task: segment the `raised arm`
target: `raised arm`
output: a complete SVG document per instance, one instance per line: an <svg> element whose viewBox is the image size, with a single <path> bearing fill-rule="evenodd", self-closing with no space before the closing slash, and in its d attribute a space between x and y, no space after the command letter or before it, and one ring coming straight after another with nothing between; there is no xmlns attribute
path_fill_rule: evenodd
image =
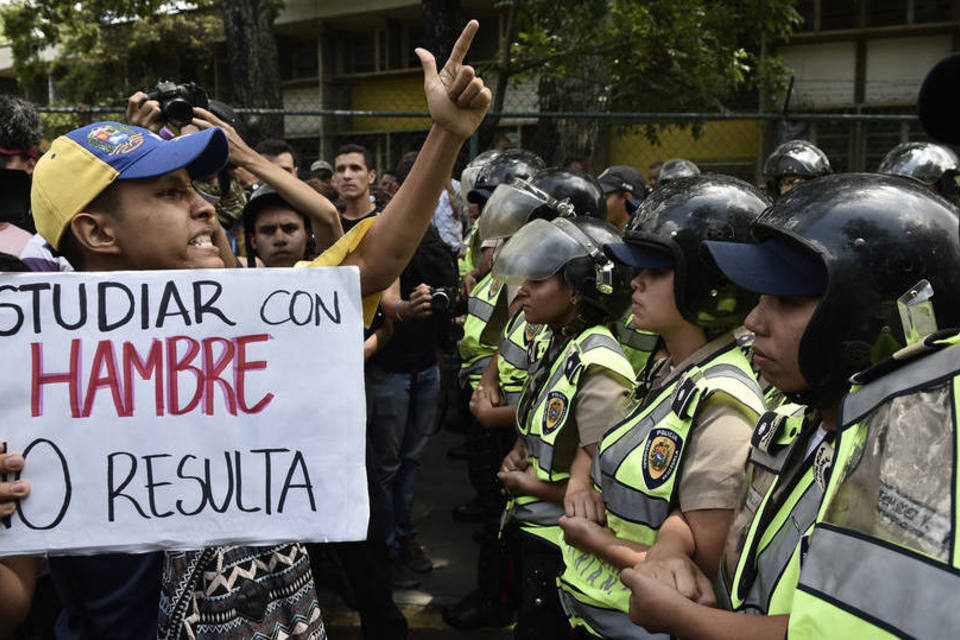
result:
<svg viewBox="0 0 960 640"><path fill-rule="evenodd" d="M230 146L230 162L251 172L260 180L269 185L294 209L303 213L310 219L312 228L318 247L328 247L344 234L338 212L333 204L309 185L268 160L247 145L234 128L207 110L195 106L194 125L201 129L217 126L223 129L228 138Z"/></svg>
<svg viewBox="0 0 960 640"><path fill-rule="evenodd" d="M399 190L353 252L342 263L353 264L360 268L362 293L367 295L383 290L395 279L410 259L430 221L441 191L452 171L455 160L463 143L473 132L482 120L491 101L491 92L475 74L474 68L462 63L479 26L475 20L471 20L463 30L443 68L438 73L434 56L424 49L416 49L424 71L424 89L433 125L410 173Z"/></svg>

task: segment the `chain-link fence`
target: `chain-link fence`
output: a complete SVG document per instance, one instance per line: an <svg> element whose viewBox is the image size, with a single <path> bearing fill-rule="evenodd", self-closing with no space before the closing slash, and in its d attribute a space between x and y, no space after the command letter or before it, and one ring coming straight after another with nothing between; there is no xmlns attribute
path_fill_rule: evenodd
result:
<svg viewBox="0 0 960 640"><path fill-rule="evenodd" d="M786 114L646 113L583 113L528 111L507 111L490 115L497 121L481 138L475 136L465 148L462 162L496 142L538 151L551 165L564 165L577 161L595 174L612 164L630 164L645 172L650 164L679 156L694 161L705 172L726 173L754 182L759 180L763 160L777 143L794 138L807 138L826 152L836 172L875 171L884 153L900 142L928 139L915 115L890 113L804 113ZM314 109L235 109L248 122L261 118L283 118L283 136L298 150L300 171L305 172L318 157L331 162L338 146L350 142L362 144L372 151L378 171L391 170L404 152L418 149L424 141L430 121L423 107L406 111ZM123 121L122 107L74 108L40 107L46 139L91 121L111 119Z"/></svg>

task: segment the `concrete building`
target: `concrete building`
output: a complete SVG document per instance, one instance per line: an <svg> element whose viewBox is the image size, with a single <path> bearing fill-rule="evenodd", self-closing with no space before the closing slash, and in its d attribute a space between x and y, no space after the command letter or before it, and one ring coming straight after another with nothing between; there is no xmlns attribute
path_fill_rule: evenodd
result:
<svg viewBox="0 0 960 640"><path fill-rule="evenodd" d="M611 163L629 163L642 168L654 161L676 156L689 158L707 170L730 172L749 179L759 170L756 159L780 141L796 137L808 138L827 152L836 171L874 171L885 153L899 142L927 139L918 122L883 122L811 121L802 119L808 113L895 114L914 113L918 89L927 71L941 58L960 49L960 3L955 0L798 0L797 9L804 21L787 44L778 49L795 78L788 111L795 118L778 128L747 121L717 121L705 123L702 137L696 139L686 130L667 131L660 148L644 143L640 130L611 138ZM771 109L778 112L782 105L776 104Z"/></svg>
<svg viewBox="0 0 960 640"><path fill-rule="evenodd" d="M621 122L608 126L607 164L631 164L642 169L652 162L678 156L689 158L706 170L732 173L752 180L757 173L757 159L779 139L806 137L826 150L837 170L874 170L883 154L898 142L924 137L917 123L883 122L814 122L803 119L803 113L911 113L925 72L944 55L960 49L960 0L798 0L797 8L804 21L789 43L778 48L796 78L788 107L794 119L777 128L753 121L707 121L696 138L688 128L672 128L662 132L659 146L649 144L640 128L623 128ZM420 0L288 0L276 23L285 108L405 112L425 111L421 73L413 49L424 41ZM356 140L372 149L379 169L391 168L403 152L418 147L430 124L425 118L401 117L289 115L285 121L285 136L299 149L304 167L319 156L330 161L337 145ZM462 0L463 16L478 18L482 26L471 52L471 63L480 68L488 85L496 84L490 65L498 50L502 24L494 0ZM527 79L526 84L510 83L504 108L508 111L537 111L536 83ZM533 129L533 120L504 120L500 130L520 147ZM0 43L0 88L7 90L14 86L9 49ZM224 66L219 64L216 83L227 76Z"/></svg>
<svg viewBox="0 0 960 640"><path fill-rule="evenodd" d="M285 106L289 109L317 108L385 112L426 112L420 64L413 50L424 42L421 5L420 0L289 0L276 23ZM372 150L379 168L392 167L404 152L419 147L429 127L429 120L424 118L343 116L323 117L290 116L286 122L286 136L306 159L321 157L330 161L337 146L346 142L359 142ZM462 7L463 16L478 18L481 27L470 53L470 63L481 68L493 61L499 48L500 18L492 0L463 0ZM508 93L506 110L536 109L529 99L533 92L514 89ZM518 144L523 122L501 122L504 131ZM489 84L496 80L484 72L485 81Z"/></svg>

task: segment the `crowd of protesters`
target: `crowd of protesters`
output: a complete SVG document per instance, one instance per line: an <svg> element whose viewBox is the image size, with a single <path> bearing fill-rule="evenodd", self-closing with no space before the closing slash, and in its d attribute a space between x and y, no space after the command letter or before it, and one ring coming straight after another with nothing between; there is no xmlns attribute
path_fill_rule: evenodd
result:
<svg viewBox="0 0 960 640"><path fill-rule="evenodd" d="M47 603L52 594L36 589L38 575L54 588L59 609L42 620L61 638L325 638L313 580L334 565L348 585L367 639L407 638L409 632L391 590L415 586L434 563L418 537L412 513L421 455L432 434L444 427L464 433L464 444L449 453L467 460L464 480L476 495L452 516L480 524L476 582L442 616L455 630L512 625L515 639L618 638L944 637L960 623L952 598L960 591L957 463L960 299L960 227L957 155L944 143L904 143L891 150L874 173L837 174L822 150L806 140L787 140L765 159L763 186L700 170L692 161L673 157L641 171L619 164L591 176L578 162L555 168L503 138L452 176L457 153L484 116L491 95L463 60L477 26L471 21L439 73L431 54L419 49L433 126L423 146L379 174L368 149L351 143L304 168L292 146L280 139L248 144L230 107L195 108L193 123L171 132L158 104L140 91L129 97L125 123L98 122L58 137L41 156L39 120L28 102L0 96L0 157L5 188L0 238L3 271L51 271L358 266L364 300L367 422L366 457L371 510L367 540L323 545L223 546L188 551L5 559L0 564L0 635L13 634L34 603ZM949 58L928 76L925 126L946 143L960 143L953 89L960 77L958 58ZM29 482L0 483L0 515L10 515L30 493ZM107 181L80 184L74 177L100 166L112 169ZM3 451L0 472L22 470L22 455ZM216 580L251 566L244 580ZM105 131L116 149L90 142Z"/></svg>

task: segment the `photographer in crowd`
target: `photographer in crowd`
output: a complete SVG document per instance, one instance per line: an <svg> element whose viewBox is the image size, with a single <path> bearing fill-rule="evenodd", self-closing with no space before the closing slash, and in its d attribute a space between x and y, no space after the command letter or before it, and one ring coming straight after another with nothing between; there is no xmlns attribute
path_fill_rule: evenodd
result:
<svg viewBox="0 0 960 640"><path fill-rule="evenodd" d="M233 126L228 130L232 133L230 141L231 153L228 167L241 168L256 177L260 183L267 183L294 210L306 215L310 219L313 235L316 241L317 250L321 251L332 245L343 233L336 208L331 202L287 170L251 148L245 142ZM139 91L130 96L127 101L126 120L130 124L158 132L164 124L164 114L159 103L150 99L146 93ZM194 107L194 113L205 122L222 122L212 111L199 107ZM190 124L182 129L187 134L194 125Z"/></svg>
<svg viewBox="0 0 960 640"><path fill-rule="evenodd" d="M457 269L454 257L442 240L436 228L431 223L410 261L401 273L399 290L392 288L384 292L381 302L385 315L394 322L394 334L390 343L371 358L366 369L369 441L381 487L387 497L386 529L392 581L395 587L414 587L419 581L409 572L426 573L432 569L433 563L417 540L412 517L415 484L422 451L430 436L436 431L440 380L438 361L439 341L451 322L447 311L454 300L457 283ZM416 151L403 156L395 172L402 186L418 156Z"/></svg>

